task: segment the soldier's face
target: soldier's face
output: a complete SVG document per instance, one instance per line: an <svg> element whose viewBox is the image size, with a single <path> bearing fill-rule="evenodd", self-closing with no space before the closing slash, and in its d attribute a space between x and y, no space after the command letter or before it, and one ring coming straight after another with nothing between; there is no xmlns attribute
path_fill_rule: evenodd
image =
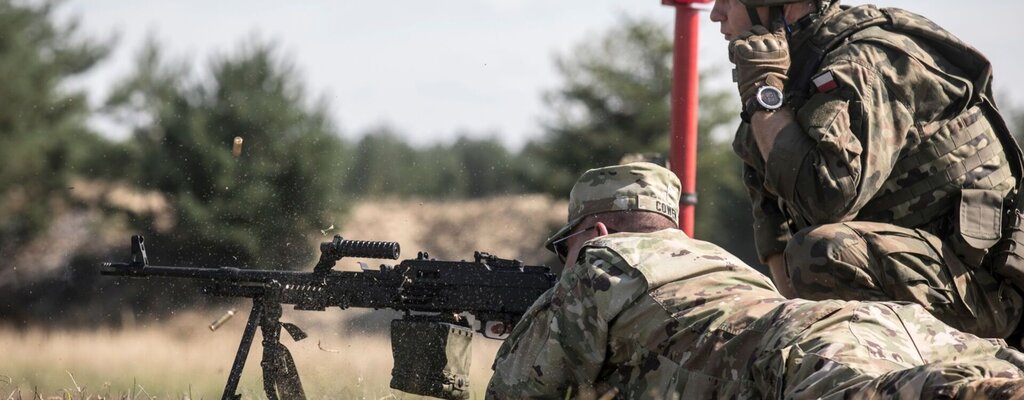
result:
<svg viewBox="0 0 1024 400"><path fill-rule="evenodd" d="M728 42L736 39L742 33L751 29L752 25L750 18L745 6L737 0L716 0L709 16L712 21L720 24L720 31Z"/></svg>
<svg viewBox="0 0 1024 400"><path fill-rule="evenodd" d="M589 228L584 231L577 232L576 236L570 237L567 241L567 246L568 250L563 271L569 270L575 263L581 249L586 241L596 237L595 229ZM581 229L578 226L577 229Z"/></svg>
<svg viewBox="0 0 1024 400"><path fill-rule="evenodd" d="M602 222L594 222L590 219L586 219L578 226L567 240L568 251L563 271L569 270L576 262L582 248L587 241L596 237L607 235L618 231L609 228ZM580 228L583 226L590 226L587 228Z"/></svg>

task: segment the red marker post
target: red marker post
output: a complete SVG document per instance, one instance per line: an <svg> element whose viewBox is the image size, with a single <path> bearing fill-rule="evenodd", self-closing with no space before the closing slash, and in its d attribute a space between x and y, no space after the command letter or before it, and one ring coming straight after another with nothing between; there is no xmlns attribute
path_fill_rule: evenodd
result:
<svg viewBox="0 0 1024 400"><path fill-rule="evenodd" d="M698 94L699 72L697 63L698 53L699 14L701 10L697 5L710 3L714 0L662 0L662 4L675 7L676 15L674 40L673 71L671 101L671 137L669 158L672 170L680 180L682 185L682 194L679 207L680 227L688 236L694 237L694 210L697 199L696 190L696 158L698 114Z"/></svg>

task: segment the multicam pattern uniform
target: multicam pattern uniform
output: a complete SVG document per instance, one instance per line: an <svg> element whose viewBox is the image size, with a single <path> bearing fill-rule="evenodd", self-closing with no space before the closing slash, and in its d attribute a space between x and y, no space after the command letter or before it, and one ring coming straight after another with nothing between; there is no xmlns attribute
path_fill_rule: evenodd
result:
<svg viewBox="0 0 1024 400"><path fill-rule="evenodd" d="M559 283L533 305L498 352L487 398L563 398L596 389L598 394L618 391L618 398L698 399L707 398L942 398L948 394L965 398L1009 398L1024 395L1021 382L1024 355L943 325L917 305L831 301L784 300L765 277L715 245L687 238L680 230L670 229L647 234L619 233L591 240L575 266L564 272Z"/></svg>
<svg viewBox="0 0 1024 400"><path fill-rule="evenodd" d="M964 241L956 216L961 203L998 215L998 207L1015 182L1003 149L995 133L994 110L988 112L976 102L991 95L989 61L955 37L926 19L901 10L861 6L841 11L836 3L814 24L789 39L793 62L787 96L792 98L798 121L781 131L766 162L761 155L748 125L741 125L733 146L745 164L744 177L754 205L756 244L762 260L783 253L797 296L807 299L894 300L917 302L947 323L959 329L989 337L1006 337L1016 326L1023 306L1020 294L1007 283L997 280L982 265L982 259L994 240ZM816 93L813 84L804 92L794 82L809 84L810 76L830 72L839 88L825 93ZM989 190L989 204L978 205L976 199L961 200L962 188ZM886 24L863 29L867 21L889 18ZM988 221L989 234L999 235L999 221ZM894 24L919 34L912 36L891 28ZM821 51L826 52L820 65L815 63ZM978 167L965 171L963 166L973 163Z"/></svg>

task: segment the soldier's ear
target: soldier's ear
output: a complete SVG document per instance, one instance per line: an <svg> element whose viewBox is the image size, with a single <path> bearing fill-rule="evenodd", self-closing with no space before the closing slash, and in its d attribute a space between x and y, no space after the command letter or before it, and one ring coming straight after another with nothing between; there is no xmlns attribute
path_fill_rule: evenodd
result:
<svg viewBox="0 0 1024 400"><path fill-rule="evenodd" d="M603 222L599 222L595 223L595 228L598 237L604 236L609 234L608 229Z"/></svg>

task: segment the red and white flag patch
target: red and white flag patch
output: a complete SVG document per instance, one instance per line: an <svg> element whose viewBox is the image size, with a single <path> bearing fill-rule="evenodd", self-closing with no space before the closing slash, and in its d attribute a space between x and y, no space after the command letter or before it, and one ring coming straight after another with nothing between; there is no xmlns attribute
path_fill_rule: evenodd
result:
<svg viewBox="0 0 1024 400"><path fill-rule="evenodd" d="M826 71L812 78L812 80L817 89L818 93L827 93L838 88L838 84L835 79L831 71Z"/></svg>

